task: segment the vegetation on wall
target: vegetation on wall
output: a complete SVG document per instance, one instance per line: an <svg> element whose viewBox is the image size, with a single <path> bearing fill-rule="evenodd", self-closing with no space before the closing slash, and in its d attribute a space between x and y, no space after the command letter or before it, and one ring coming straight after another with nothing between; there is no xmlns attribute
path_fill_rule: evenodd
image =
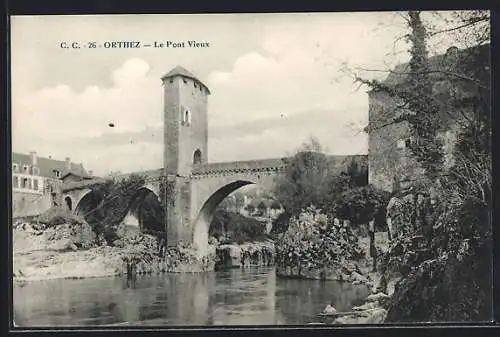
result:
<svg viewBox="0 0 500 337"><path fill-rule="evenodd" d="M117 228L127 214L131 206L136 207L136 203L140 202L141 206L138 211L145 214L137 214L145 217L149 221L154 223L154 219L161 219L161 207L155 204L156 200L152 199L134 200L138 191L145 184L145 178L138 175L132 175L124 179L120 179L108 180L104 183L93 188L93 192L98 196L101 201L97 207L84 215L87 222L91 225L97 236L102 236L108 244L112 244L117 238ZM143 204L149 201L150 205Z"/></svg>
<svg viewBox="0 0 500 337"><path fill-rule="evenodd" d="M416 141L411 145L413 155L423 167L427 179L434 188L433 196L424 184L414 186L423 196L424 202L418 202L417 193L407 192L414 195L403 201L408 207L402 207L398 212L405 223L403 234L394 241L381 266L382 272L398 270L405 276L396 288L387 316L387 322L422 321L475 321L491 319L491 263L492 253L491 230L491 159L490 90L488 60L481 56L481 46L489 39L489 17L486 11L455 12L451 19L445 23L448 28L439 30L425 26L419 11L410 11L405 18L408 24L411 59L404 83L395 87L379 82L356 79L373 89L386 92L406 109L406 113L395 115L391 123L408 122L411 133ZM427 38L451 31L460 31L470 49L466 51L459 51L453 67L431 68L427 62ZM438 133L445 115L452 119L452 124L460 125L453 151L453 164L448 169L442 165L443 153ZM441 81L446 81L449 93L445 103L436 101L436 96L432 91L431 73L438 74ZM425 207L429 198L433 200L432 207Z"/></svg>

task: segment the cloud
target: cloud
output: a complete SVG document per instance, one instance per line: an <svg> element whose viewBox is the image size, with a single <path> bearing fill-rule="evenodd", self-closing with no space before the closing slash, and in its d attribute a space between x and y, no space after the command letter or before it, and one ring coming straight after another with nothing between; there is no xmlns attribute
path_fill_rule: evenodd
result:
<svg viewBox="0 0 500 337"><path fill-rule="evenodd" d="M355 13L336 14L256 16L240 26L234 21L226 27L247 27L224 34L219 32L212 48L230 48L218 67L204 60L201 52L174 50L167 59L168 65L181 58L209 75L202 79L210 87L212 94L209 98L209 161L241 160L281 156L291 152L311 135L316 136L332 154L366 153L366 135L353 132L349 126L365 126L369 109L367 95L362 91L355 91L351 79L342 74L341 69L345 62L371 67L380 67L396 35L401 33L400 28L379 29L379 22L391 18L391 14ZM166 60L157 53L139 51L107 74L109 80L106 85L96 81L80 90L70 79L58 85L46 86L36 91L25 90L26 77L13 74L13 145L15 151L25 152L36 150L40 154L63 158L69 155L97 173L112 170L131 171L161 167L163 135L162 89L157 69L163 69ZM96 65L86 65L85 71L93 72L107 68L93 58ZM110 51L103 58L103 63L111 60ZM251 45L255 49L247 50L241 46ZM15 69L23 70L19 61ZM249 40L242 39L246 30ZM66 66L67 71L72 71L72 66ZM260 24L249 25L254 20Z"/></svg>
<svg viewBox="0 0 500 337"><path fill-rule="evenodd" d="M108 123L113 122L117 132L133 131L145 127L153 125L157 126L161 124L161 88L158 84L158 80L146 76L149 66L147 62L141 59L130 59L112 73L113 85L110 89L96 86L89 86L82 92L76 92L68 85L64 84L53 87L45 88L30 95L26 95L20 99L13 99L13 140L14 146L23 142L23 138L31 134L35 134L47 140L66 140L77 137L93 137L109 131Z"/></svg>

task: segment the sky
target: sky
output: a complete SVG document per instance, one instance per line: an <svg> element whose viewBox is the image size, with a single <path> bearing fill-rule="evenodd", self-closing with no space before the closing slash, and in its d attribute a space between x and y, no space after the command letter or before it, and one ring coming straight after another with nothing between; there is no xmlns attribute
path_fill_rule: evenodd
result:
<svg viewBox="0 0 500 337"><path fill-rule="evenodd" d="M408 32L400 13L362 13L173 15L52 16L11 17L12 147L14 152L27 153L34 150L41 156L63 159L69 157L97 175L105 175L112 171L129 172L161 168L163 164L163 104L161 76L179 64L188 69L210 88L211 94L208 99L208 161L215 162L271 158L289 155L311 136L317 138L329 154L367 154L367 135L360 130L368 123L368 98L365 88L359 88L344 69L388 69L410 58L404 40L394 41ZM102 45L108 41L139 41L143 44L155 41L189 41L209 42L210 48L138 48L124 49L96 48L65 49L60 47L61 42L95 43ZM444 52L451 44L440 43L430 53ZM366 77L386 75L365 72Z"/></svg>

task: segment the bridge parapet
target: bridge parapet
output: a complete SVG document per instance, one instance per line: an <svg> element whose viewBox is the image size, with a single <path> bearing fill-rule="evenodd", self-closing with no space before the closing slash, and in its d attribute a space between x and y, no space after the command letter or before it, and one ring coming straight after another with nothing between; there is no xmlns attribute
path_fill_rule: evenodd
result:
<svg viewBox="0 0 500 337"><path fill-rule="evenodd" d="M240 173L244 173L248 174L255 173L275 173L284 170L286 167L286 158L278 158L276 159L255 160L247 161L217 163L212 163L196 166L193 168L192 177L196 179L201 177L215 175L222 175Z"/></svg>
<svg viewBox="0 0 500 337"><path fill-rule="evenodd" d="M62 187L62 191L65 192L73 190L85 189L95 185L105 183L107 179L101 178L93 178L95 179L91 179L80 181L75 181L67 182L63 183Z"/></svg>

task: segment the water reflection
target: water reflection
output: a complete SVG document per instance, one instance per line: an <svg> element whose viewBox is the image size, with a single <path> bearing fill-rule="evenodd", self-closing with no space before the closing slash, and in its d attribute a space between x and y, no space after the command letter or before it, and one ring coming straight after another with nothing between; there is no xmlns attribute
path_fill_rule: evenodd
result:
<svg viewBox="0 0 500 337"><path fill-rule="evenodd" d="M274 268L255 268L253 269L236 269L211 273L195 274L171 274L156 276L138 276L133 285L125 279L115 278L72 280L55 280L30 283L23 287L14 286L14 319L19 326L79 326L119 324L178 325L261 325L304 324L317 322L317 314L329 303L333 305L340 311L348 311L370 292L364 287L356 287L331 281L327 282L276 278Z"/></svg>

